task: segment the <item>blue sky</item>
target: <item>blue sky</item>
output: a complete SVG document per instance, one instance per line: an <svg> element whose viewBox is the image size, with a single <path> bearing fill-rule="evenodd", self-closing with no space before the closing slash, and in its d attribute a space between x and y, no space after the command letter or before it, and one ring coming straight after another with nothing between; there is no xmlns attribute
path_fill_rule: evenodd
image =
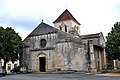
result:
<svg viewBox="0 0 120 80"><path fill-rule="evenodd" d="M102 31L105 36L107 35L107 33L111 31L111 28L115 22L120 21L120 0L0 0L0 26L7 27L13 27L19 34L22 38L23 39L41 22L43 18L44 22L48 24L53 26L53 21L67 8L73 15L81 24L80 29L81 34L88 34L97 33Z"/></svg>

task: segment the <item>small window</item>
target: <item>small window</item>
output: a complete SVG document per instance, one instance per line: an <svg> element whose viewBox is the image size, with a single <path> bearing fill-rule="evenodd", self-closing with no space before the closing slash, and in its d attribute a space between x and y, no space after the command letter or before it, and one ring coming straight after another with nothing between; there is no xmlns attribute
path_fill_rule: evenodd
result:
<svg viewBox="0 0 120 80"><path fill-rule="evenodd" d="M67 26L65 24L65 32L67 32Z"/></svg>
<svg viewBox="0 0 120 80"><path fill-rule="evenodd" d="M8 64L8 69L6 70L11 70L11 64Z"/></svg>
<svg viewBox="0 0 120 80"><path fill-rule="evenodd" d="M78 32L78 28L77 26L77 30Z"/></svg>
<svg viewBox="0 0 120 80"><path fill-rule="evenodd" d="M62 30L62 27L60 25L60 30Z"/></svg>
<svg viewBox="0 0 120 80"><path fill-rule="evenodd" d="M98 60L98 63L97 67L100 68L100 62Z"/></svg>

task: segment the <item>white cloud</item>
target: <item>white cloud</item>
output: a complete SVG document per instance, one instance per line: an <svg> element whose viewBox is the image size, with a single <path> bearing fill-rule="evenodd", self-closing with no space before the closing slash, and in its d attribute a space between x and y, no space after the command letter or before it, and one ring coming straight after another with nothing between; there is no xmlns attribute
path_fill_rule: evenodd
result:
<svg viewBox="0 0 120 80"><path fill-rule="evenodd" d="M13 18L16 20L18 20L18 19L22 21L29 20L33 20L33 22L39 23L35 25L37 25L39 24L42 19L47 23L51 25L54 20L67 8L73 15L81 24L81 34L85 34L101 32L101 30L104 34L106 36L109 31L110 33L111 27L115 22L120 21L119 14L120 12L116 7L117 6L120 4L120 0L65 0L67 1L63 0L4 0L4 5L2 5L3 10L2 8L0 11L0 16L6 15L4 16L8 17ZM29 28L29 26L23 26L17 25L15 28L20 34L23 38L31 32L30 30L25 29L25 27ZM8 25L11 25L11 21L7 20L9 21L6 23L10 23ZM35 26L31 27L33 28L37 27ZM32 24L30 23L28 23L28 25ZM115 8L117 9L115 10L114 10ZM6 25L8 24L3 24L5 25ZM0 23L2 24L4 23Z"/></svg>
<svg viewBox="0 0 120 80"><path fill-rule="evenodd" d="M20 37L21 35L22 39L23 40L29 35L31 31L29 30L27 30L19 26L20 27L13 27L12 25L13 30L14 29L17 34L18 32ZM0 22L0 26L5 27L3 28L12 27L10 25L1 24Z"/></svg>
<svg viewBox="0 0 120 80"><path fill-rule="evenodd" d="M74 4L73 5L75 6L70 6L70 8L77 18L79 22L80 20L81 26L81 33L84 34L94 33L101 32L101 30L104 34L106 36L109 31L110 33L111 27L116 21L120 21L120 17L119 19L118 17L114 11L113 8L114 3L112 3L116 0L81 0L81 2L79 1L80 2L74 1L75 2L70 2L70 5Z"/></svg>

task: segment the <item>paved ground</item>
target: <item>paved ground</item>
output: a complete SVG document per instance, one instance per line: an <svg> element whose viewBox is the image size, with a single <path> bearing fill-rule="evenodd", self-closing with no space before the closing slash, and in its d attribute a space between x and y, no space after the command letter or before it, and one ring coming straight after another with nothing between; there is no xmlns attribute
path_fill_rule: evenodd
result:
<svg viewBox="0 0 120 80"><path fill-rule="evenodd" d="M116 76L110 76L107 74L103 74L105 75L101 74L94 74L96 75L90 74L81 74L77 73L67 74L39 74L41 73L36 74L30 73L32 74L18 74L8 75L4 77L0 77L0 80L120 80L120 75Z"/></svg>
<svg viewBox="0 0 120 80"><path fill-rule="evenodd" d="M103 74L97 74L95 75L104 76L120 76L120 73L107 73Z"/></svg>

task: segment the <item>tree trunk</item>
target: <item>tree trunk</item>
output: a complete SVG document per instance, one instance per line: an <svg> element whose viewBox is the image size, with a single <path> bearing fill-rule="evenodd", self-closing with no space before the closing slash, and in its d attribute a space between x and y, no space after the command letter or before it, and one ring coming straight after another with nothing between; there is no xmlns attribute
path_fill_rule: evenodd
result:
<svg viewBox="0 0 120 80"><path fill-rule="evenodd" d="M23 66L22 61L22 56L23 58L22 54L22 53L18 55L20 55L19 60L19 65L22 66Z"/></svg>

